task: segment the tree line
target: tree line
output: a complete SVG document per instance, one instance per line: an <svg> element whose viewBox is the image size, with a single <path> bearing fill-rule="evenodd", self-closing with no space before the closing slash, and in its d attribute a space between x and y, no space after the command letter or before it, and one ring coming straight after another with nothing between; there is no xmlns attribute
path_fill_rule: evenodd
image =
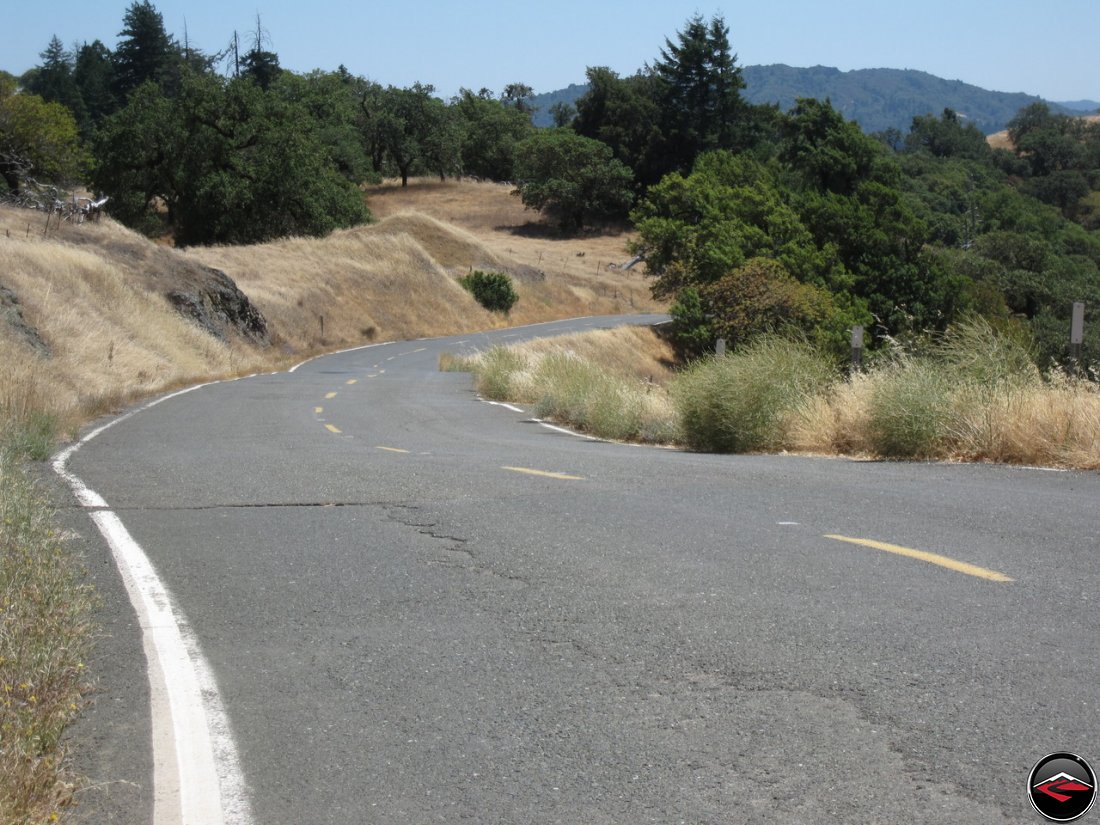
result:
<svg viewBox="0 0 1100 825"><path fill-rule="evenodd" d="M289 234L320 234L369 219L359 186L389 176L468 174L491 180L512 179L515 145L533 133L528 102L530 87L512 83L500 94L465 89L448 103L436 98L433 86L417 83L407 88L388 87L350 73L343 67L300 74L281 69L277 54L269 49L259 19L249 48L209 55L167 33L161 15L148 0L129 5L114 51L98 41L67 49L56 35L41 54L42 63L20 78L0 74L0 174L7 189L17 191L28 178L79 181L111 195L110 212L124 223L151 233L170 231L179 244L253 242Z"/></svg>
<svg viewBox="0 0 1100 825"><path fill-rule="evenodd" d="M428 85L384 86L343 69L298 74L281 69L258 20L249 48L226 64L225 55L207 55L168 35L157 9L146 0L129 6L114 52L97 41L67 51L56 37L42 53L42 64L20 79L0 77L0 173L10 189L29 168L40 176L80 176L110 196L114 216L146 231L171 230L179 244L256 241L288 234L319 234L368 219L359 185L386 177L465 175L512 183L525 204L548 215L568 232L602 219L629 220L637 231L634 249L646 258L656 294L671 300L680 344L698 353L720 336L735 344L766 328L794 327L839 351L854 323L894 338L942 329L974 312L1035 339L1044 360L1065 357L1063 327L1074 300L1085 300L1094 314L1100 302L1100 126L1051 112L1043 103L1026 107L1010 125L1014 150L992 150L979 130L950 109L912 119L911 128L868 135L825 100L801 99L789 111L744 100L744 80L722 16L690 18L645 67L625 77L604 66L587 69L588 91L575 105L555 104L552 129L532 126L531 87L515 82L500 92L464 90L446 102Z"/></svg>

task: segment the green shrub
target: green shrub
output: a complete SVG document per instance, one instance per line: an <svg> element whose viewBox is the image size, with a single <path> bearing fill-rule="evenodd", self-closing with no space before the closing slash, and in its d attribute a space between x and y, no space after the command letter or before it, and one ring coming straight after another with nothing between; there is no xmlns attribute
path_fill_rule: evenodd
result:
<svg viewBox="0 0 1100 825"><path fill-rule="evenodd" d="M786 442L788 417L811 396L827 387L836 377L835 368L829 360L804 342L788 340L773 336L763 336L732 355L700 361L674 382L672 392L681 420L681 429L688 446L692 449L715 452L743 452L782 449Z"/></svg>
<svg viewBox="0 0 1100 825"><path fill-rule="evenodd" d="M894 364L881 367L876 377L869 404L868 431L869 441L876 454L892 459L923 459L941 457L946 446L952 411L952 384L951 371L942 365L923 359L902 359Z"/></svg>
<svg viewBox="0 0 1100 825"><path fill-rule="evenodd" d="M468 275L459 278L459 283L487 310L507 314L518 300L518 295L515 290L511 279L504 273L475 270Z"/></svg>

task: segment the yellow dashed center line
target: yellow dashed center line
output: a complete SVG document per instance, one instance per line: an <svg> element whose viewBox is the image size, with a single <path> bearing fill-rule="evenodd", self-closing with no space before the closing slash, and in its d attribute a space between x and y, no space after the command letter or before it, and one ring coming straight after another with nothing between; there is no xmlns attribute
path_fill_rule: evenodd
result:
<svg viewBox="0 0 1100 825"><path fill-rule="evenodd" d="M343 432L335 426L331 424L326 424L325 427L328 431L334 434L340 434Z"/></svg>
<svg viewBox="0 0 1100 825"><path fill-rule="evenodd" d="M586 480L583 477L528 468L509 466L503 466L502 469L514 472L530 475L557 479L562 480Z"/></svg>
<svg viewBox="0 0 1100 825"><path fill-rule="evenodd" d="M376 446L376 449L389 452L403 454L408 454L410 451L403 449L384 446Z"/></svg>
<svg viewBox="0 0 1100 825"><path fill-rule="evenodd" d="M355 384L358 383L357 379L350 379L345 383L350 386Z"/></svg>
<svg viewBox="0 0 1100 825"><path fill-rule="evenodd" d="M314 413L318 415L322 414L324 411L323 407L319 406L318 406L314 408Z"/></svg>
<svg viewBox="0 0 1100 825"><path fill-rule="evenodd" d="M330 400L336 397L338 393L336 392L330 392L325 395L325 398Z"/></svg>
<svg viewBox="0 0 1100 825"><path fill-rule="evenodd" d="M961 573L997 582L1013 582L1013 579L1001 573L937 554L876 541L867 539L853 538L837 535L826 535L825 538L880 550L938 565Z"/></svg>

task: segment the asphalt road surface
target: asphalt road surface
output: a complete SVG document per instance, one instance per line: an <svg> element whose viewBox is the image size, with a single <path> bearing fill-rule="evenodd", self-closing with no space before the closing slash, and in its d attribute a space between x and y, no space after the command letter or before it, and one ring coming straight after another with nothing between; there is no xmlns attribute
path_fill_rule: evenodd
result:
<svg viewBox="0 0 1100 825"><path fill-rule="evenodd" d="M529 412L478 402L469 375L438 372L438 354L635 319L590 319L450 339L381 345L313 360L294 371L208 386L139 412L87 442L68 461L69 470L102 497L148 556L211 669L239 758L245 804L225 819L267 825L302 823L1037 823L1025 787L1032 764L1051 751L1071 750L1100 766L1100 610L1100 475L987 466L870 462L783 456L716 456L598 442L542 427ZM151 822L154 756L142 635L108 551L80 507L65 516L82 538L105 601L98 702L73 735L78 760L98 785L81 796L87 821ZM157 823L173 821L162 803Z"/></svg>

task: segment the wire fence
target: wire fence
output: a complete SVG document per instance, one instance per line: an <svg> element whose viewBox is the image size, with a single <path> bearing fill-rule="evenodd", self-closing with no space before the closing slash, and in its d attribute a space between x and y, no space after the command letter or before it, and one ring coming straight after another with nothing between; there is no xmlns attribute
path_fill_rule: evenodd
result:
<svg viewBox="0 0 1100 825"><path fill-rule="evenodd" d="M58 226L63 222L81 224L87 221L98 221L109 198L96 198L81 196L52 185L43 185L31 178L24 178L20 183L19 189L0 195L0 203L16 207L40 212L45 215L46 232L55 221Z"/></svg>

